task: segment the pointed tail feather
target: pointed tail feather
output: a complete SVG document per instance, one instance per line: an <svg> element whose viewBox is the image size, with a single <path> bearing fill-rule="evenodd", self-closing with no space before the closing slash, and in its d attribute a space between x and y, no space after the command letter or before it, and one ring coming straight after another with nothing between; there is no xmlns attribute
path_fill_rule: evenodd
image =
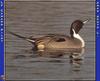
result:
<svg viewBox="0 0 100 81"><path fill-rule="evenodd" d="M32 43L33 43L36 41L34 40L33 39L22 36L10 31L6 31L9 33L17 37L28 41Z"/></svg>
<svg viewBox="0 0 100 81"><path fill-rule="evenodd" d="M10 31L6 31L9 33L19 38L26 40L28 38L23 36L22 36Z"/></svg>

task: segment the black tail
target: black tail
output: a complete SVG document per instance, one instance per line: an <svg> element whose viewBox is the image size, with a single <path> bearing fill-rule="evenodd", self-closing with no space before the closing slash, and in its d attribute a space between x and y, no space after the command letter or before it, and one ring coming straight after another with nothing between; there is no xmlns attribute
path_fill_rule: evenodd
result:
<svg viewBox="0 0 100 81"><path fill-rule="evenodd" d="M28 41L32 43L36 42L35 41L34 39L28 38L17 34L10 31L6 31L9 33L17 37Z"/></svg>
<svg viewBox="0 0 100 81"><path fill-rule="evenodd" d="M28 38L14 33L10 31L6 31L9 33L13 35L18 37L19 38L26 40Z"/></svg>

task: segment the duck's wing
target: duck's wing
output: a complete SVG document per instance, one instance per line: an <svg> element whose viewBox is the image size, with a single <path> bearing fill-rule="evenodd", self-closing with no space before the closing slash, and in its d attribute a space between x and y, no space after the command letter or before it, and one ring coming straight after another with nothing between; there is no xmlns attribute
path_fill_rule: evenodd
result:
<svg viewBox="0 0 100 81"><path fill-rule="evenodd" d="M51 41L58 42L62 42L67 41L65 40L70 38L70 37L65 35L57 34L47 34L47 35L37 38L31 37L28 39L34 40L38 43L43 42L47 42Z"/></svg>
<svg viewBox="0 0 100 81"><path fill-rule="evenodd" d="M65 35L57 34L49 34L45 37L50 37L53 41L58 42L62 42L67 41L65 40L70 38L70 37Z"/></svg>

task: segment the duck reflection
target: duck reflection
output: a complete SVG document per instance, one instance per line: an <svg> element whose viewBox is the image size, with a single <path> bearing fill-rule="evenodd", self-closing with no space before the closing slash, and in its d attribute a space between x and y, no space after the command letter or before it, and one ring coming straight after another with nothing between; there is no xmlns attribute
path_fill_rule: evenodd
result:
<svg viewBox="0 0 100 81"><path fill-rule="evenodd" d="M84 48L79 48L77 49L52 49L38 50L37 53L41 56L45 57L58 58L64 56L64 55L68 55L70 59L78 60L82 60L83 59L83 55L85 50Z"/></svg>
<svg viewBox="0 0 100 81"><path fill-rule="evenodd" d="M67 59L67 56L69 58L69 62L72 66L74 71L79 71L80 70L80 66L81 66L83 62L85 49L84 48L81 48L77 49L52 49L38 50L25 50L24 53L24 57L23 55L19 55L15 56L14 60L16 57L16 59L20 58L18 59L23 58L27 58L27 57L31 58L42 57L53 58L55 59L42 61L41 60L37 61L31 61L34 62L56 62L60 63L64 61L62 61L63 57L65 59ZM25 56L25 54L25 53L29 53L27 54L26 55L30 55L29 56ZM58 59L59 58L61 59Z"/></svg>
<svg viewBox="0 0 100 81"><path fill-rule="evenodd" d="M44 50L38 50L38 54L43 57L57 58L62 58L60 57L68 56L69 58L69 62L72 66L73 67L73 71L80 71L80 66L81 66L83 62L85 49L83 48L79 48L81 49L65 49L55 50L57 49L53 50L48 49Z"/></svg>
<svg viewBox="0 0 100 81"><path fill-rule="evenodd" d="M31 56L32 57L37 56L37 57L41 56L39 57L45 57L56 58L60 58L66 56L68 56L71 61L69 62L71 63L74 61L72 60L78 61L84 59L84 53L85 49L84 48L80 48L76 49L52 49L38 50L32 50L34 49L28 50L21 50L21 53L24 54L24 56L22 55L18 56L21 57L19 56L24 57L28 57L26 56L25 56L25 52L27 56L27 52L29 56L30 54Z"/></svg>

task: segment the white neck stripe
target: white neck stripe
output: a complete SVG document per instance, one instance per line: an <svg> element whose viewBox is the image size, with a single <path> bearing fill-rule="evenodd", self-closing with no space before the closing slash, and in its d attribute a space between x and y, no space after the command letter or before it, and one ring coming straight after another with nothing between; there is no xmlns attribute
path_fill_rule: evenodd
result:
<svg viewBox="0 0 100 81"><path fill-rule="evenodd" d="M72 29L73 31L73 37L79 39L82 43L82 47L86 46L85 45L85 43L82 37L78 34L77 35L74 29Z"/></svg>

